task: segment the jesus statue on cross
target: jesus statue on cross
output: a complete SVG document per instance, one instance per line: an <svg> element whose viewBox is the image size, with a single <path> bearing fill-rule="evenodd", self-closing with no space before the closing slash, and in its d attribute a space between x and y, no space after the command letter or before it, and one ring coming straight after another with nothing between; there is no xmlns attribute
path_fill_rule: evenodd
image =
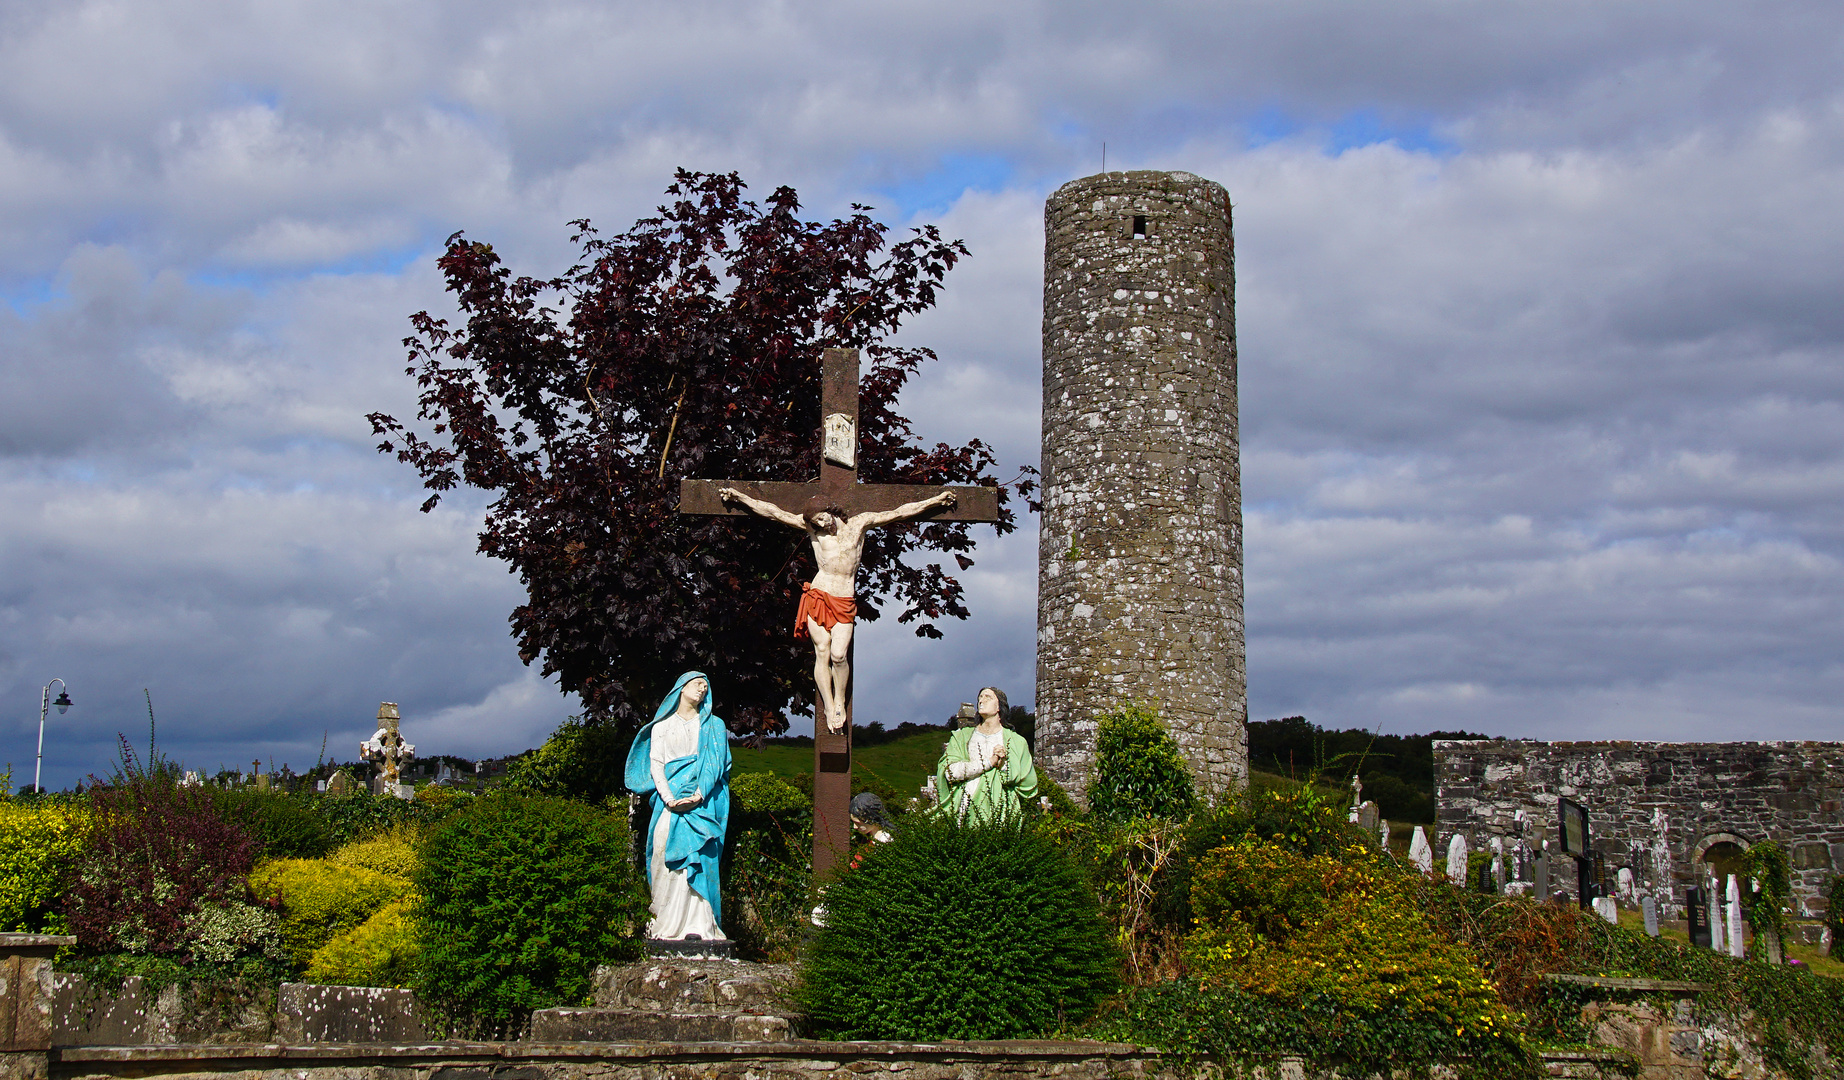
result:
<svg viewBox="0 0 1844 1080"><path fill-rule="evenodd" d="M737 504L758 515L807 532L818 569L812 581L804 585L794 629L795 636L810 636L815 652L814 678L828 729L836 735L845 727L850 675L850 647L856 616L855 585L867 529L914 520L939 509L955 507L957 494L950 490L885 511L868 511L849 516L822 495L813 498L800 516L731 487L723 487L717 492L724 504Z"/></svg>
<svg viewBox="0 0 1844 1080"><path fill-rule="evenodd" d="M857 350L832 348L822 352L820 408L816 430L820 444L819 477L806 481L683 478L680 511L687 514L735 516L757 515L807 532L818 567L813 579L803 585L794 633L811 637L815 652L814 788L813 873L822 880L849 854L852 827L848 809L852 794L852 642L856 611L855 582L863 555L867 528L915 521L993 522L999 519L998 488L980 485L949 486L858 482L859 355Z"/></svg>

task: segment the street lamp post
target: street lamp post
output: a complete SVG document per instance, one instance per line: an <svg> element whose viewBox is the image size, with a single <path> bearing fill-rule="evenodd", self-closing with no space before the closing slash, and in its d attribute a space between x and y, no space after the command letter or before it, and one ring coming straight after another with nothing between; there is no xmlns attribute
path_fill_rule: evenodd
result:
<svg viewBox="0 0 1844 1080"><path fill-rule="evenodd" d="M33 787L35 795L42 794L41 778L44 725L50 706L55 705L60 715L66 714L73 704L68 694L66 685L62 679L55 678L43 688L41 699L41 712L38 742L38 748ZM54 702L49 693L50 686L55 683L60 686L60 693Z"/></svg>

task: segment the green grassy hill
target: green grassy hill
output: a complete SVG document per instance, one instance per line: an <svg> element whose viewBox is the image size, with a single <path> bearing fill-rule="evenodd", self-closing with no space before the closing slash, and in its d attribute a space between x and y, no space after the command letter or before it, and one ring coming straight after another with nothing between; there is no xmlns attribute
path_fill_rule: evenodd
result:
<svg viewBox="0 0 1844 1080"><path fill-rule="evenodd" d="M907 797L918 794L926 776L933 773L949 734L947 728L933 729L873 746L854 748L853 761L855 787L870 781ZM809 746L770 743L759 750L734 747L732 772L737 774L767 772L789 778L814 771L813 749Z"/></svg>

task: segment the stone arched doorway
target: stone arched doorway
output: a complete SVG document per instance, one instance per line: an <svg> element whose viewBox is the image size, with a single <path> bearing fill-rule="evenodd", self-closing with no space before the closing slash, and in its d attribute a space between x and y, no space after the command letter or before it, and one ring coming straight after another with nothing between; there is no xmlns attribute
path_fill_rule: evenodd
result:
<svg viewBox="0 0 1844 1080"><path fill-rule="evenodd" d="M1714 832L1700 839L1693 850L1692 859L1692 870L1698 880L1713 876L1719 882L1724 881L1727 876L1740 874L1742 857L1751 845L1744 837L1728 832Z"/></svg>

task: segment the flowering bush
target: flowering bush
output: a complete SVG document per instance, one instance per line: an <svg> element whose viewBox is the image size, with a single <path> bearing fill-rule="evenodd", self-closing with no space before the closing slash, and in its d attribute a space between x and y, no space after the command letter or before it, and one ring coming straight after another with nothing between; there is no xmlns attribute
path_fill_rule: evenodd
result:
<svg viewBox="0 0 1844 1080"><path fill-rule="evenodd" d="M92 818L83 805L42 801L26 803L0 801L0 932L38 932L62 929L62 921L54 909L63 876L75 865L84 848Z"/></svg>
<svg viewBox="0 0 1844 1080"><path fill-rule="evenodd" d="M89 802L94 825L64 902L69 926L83 950L94 953L118 951L140 954L173 954L182 959L192 958L196 947L215 955L242 947L267 950L255 914L245 910L251 899L245 879L255 860L259 843L244 829L224 819L205 788L180 786L161 774L142 774L90 789Z"/></svg>
<svg viewBox="0 0 1844 1080"><path fill-rule="evenodd" d="M1178 1049L1256 1057L1290 1055L1343 1061L1358 1075L1437 1062L1465 1062L1464 1069L1483 1076L1530 1075L1535 1063L1515 1014L1507 1008L1469 950L1442 935L1417 904L1418 877L1367 843L1307 855L1280 841L1248 835L1211 851L1192 867L1190 907L1196 924L1184 943L1192 979L1143 991L1099 1027L1098 1033Z"/></svg>

